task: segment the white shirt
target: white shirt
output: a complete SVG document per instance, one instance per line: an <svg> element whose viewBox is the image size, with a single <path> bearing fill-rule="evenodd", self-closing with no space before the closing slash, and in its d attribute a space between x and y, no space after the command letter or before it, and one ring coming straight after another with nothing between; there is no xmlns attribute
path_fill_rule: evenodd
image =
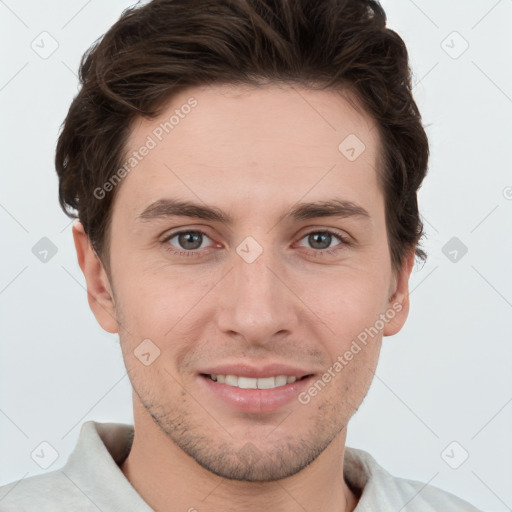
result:
<svg viewBox="0 0 512 512"><path fill-rule="evenodd" d="M120 466L129 453L133 439L133 425L87 421L82 426L77 445L64 466L60 469L23 479L0 487L0 512L68 512L72 511L97 512L154 512L136 491L121 471ZM417 482L394 477L377 464L369 454L361 450L347 447L345 451L344 477L352 488L361 489L361 496L354 512L481 512L470 504L440 489Z"/></svg>

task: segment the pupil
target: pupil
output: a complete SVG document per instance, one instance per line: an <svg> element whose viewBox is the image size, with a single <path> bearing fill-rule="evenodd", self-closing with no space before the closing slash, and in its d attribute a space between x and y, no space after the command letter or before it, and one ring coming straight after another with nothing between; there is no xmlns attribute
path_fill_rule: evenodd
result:
<svg viewBox="0 0 512 512"><path fill-rule="evenodd" d="M199 248L201 244L201 239L200 241L201 234L196 232L187 232L179 235L179 242L181 246L185 249L189 249L191 250ZM197 243L198 241L199 239L199 243Z"/></svg>
<svg viewBox="0 0 512 512"><path fill-rule="evenodd" d="M326 248L330 245L330 241L331 235L328 233L316 233L312 235L310 235L310 242L313 247L319 249ZM317 238L320 237L324 237L326 238L328 242L326 246L324 247L315 247L317 244ZM319 241L320 245L322 245L322 241ZM325 244L325 240L324 238L324 242Z"/></svg>

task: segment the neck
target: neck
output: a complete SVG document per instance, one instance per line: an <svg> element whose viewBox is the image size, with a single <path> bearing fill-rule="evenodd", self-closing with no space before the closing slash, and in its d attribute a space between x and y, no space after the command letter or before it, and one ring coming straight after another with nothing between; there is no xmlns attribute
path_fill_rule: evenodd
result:
<svg viewBox="0 0 512 512"><path fill-rule="evenodd" d="M343 468L346 434L345 428L314 461L301 471L287 478L269 482L252 482L231 480L215 475L198 464L194 459L184 452L163 432L146 411L136 407L134 411L134 438L130 453L121 466L122 471L131 484L152 509L158 512L188 511L193 512L209 512L228 511L247 512L266 509L271 502L273 512L302 512L306 510L320 510L328 512L352 512L358 501L343 478Z"/></svg>

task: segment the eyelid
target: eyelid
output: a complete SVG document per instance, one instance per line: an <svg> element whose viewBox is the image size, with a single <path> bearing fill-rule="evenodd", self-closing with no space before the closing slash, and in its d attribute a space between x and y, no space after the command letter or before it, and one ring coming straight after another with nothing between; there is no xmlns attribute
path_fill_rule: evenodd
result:
<svg viewBox="0 0 512 512"><path fill-rule="evenodd" d="M305 236L314 233L323 233L327 232L340 238L343 238L349 240L353 240L352 236L347 232L338 228L329 227L325 226L309 226L303 229L307 230L297 238L301 240Z"/></svg>
<svg viewBox="0 0 512 512"><path fill-rule="evenodd" d="M352 240L353 240L352 236L348 234L348 232L335 228L320 225L318 226L308 226L303 228L299 231L306 230L300 237L296 234L296 239L300 239L309 234L320 232L329 232L340 237L347 237ZM185 226L181 227L177 227L164 232L161 236L163 237L161 241L165 241L178 234L185 232L199 232L207 236L212 239L213 237L208 234L209 226L203 226L197 227L191 226Z"/></svg>
<svg viewBox="0 0 512 512"><path fill-rule="evenodd" d="M195 227L186 226L182 227L174 228L165 232L161 236L161 242L165 242L177 235L184 233L195 232L201 233L211 239L213 238L208 233L208 228L204 227Z"/></svg>

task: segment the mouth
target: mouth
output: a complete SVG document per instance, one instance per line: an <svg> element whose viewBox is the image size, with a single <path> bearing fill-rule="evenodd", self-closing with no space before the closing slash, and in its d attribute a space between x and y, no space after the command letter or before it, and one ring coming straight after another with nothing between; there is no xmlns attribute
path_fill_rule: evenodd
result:
<svg viewBox="0 0 512 512"><path fill-rule="evenodd" d="M203 373L197 374L202 387L201 395L213 404L219 401L229 406L228 410L256 414L277 412L283 407L297 401L299 394L312 384L315 374L306 374L300 373L293 375L278 374L272 375L267 373L259 372L259 377L242 375Z"/></svg>

